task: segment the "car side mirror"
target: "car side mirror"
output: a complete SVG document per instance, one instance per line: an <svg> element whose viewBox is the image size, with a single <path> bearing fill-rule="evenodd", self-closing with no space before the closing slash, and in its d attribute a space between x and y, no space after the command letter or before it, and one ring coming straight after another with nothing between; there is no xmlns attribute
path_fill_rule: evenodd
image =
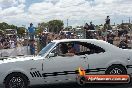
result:
<svg viewBox="0 0 132 88"><path fill-rule="evenodd" d="M49 59L51 57L55 57L56 56L55 53L50 53L49 55Z"/></svg>

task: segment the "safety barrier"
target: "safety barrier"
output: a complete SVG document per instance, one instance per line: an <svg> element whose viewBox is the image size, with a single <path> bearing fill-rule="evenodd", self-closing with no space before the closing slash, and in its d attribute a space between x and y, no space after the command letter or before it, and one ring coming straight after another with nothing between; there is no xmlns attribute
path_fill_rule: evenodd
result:
<svg viewBox="0 0 132 88"><path fill-rule="evenodd" d="M29 46L22 46L24 47L19 47L11 49L4 49L0 50L0 57L6 57L19 56L26 55L30 55L30 53Z"/></svg>

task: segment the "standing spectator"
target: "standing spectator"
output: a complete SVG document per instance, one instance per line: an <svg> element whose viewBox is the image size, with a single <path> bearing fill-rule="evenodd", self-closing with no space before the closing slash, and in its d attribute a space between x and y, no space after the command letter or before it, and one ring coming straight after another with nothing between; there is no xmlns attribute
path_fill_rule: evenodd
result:
<svg viewBox="0 0 132 88"><path fill-rule="evenodd" d="M46 40L47 44L51 42L52 40L52 34L47 34L47 42Z"/></svg>
<svg viewBox="0 0 132 88"><path fill-rule="evenodd" d="M35 55L35 40L30 40L30 49L31 55Z"/></svg>
<svg viewBox="0 0 132 88"><path fill-rule="evenodd" d="M3 43L3 48L5 49L9 49L10 47L9 41L7 40L6 39Z"/></svg>
<svg viewBox="0 0 132 88"><path fill-rule="evenodd" d="M105 20L105 23L108 25L110 25L110 17L108 15Z"/></svg>
<svg viewBox="0 0 132 88"><path fill-rule="evenodd" d="M41 51L42 47L41 40L42 42L41 36L42 38L42 33L39 33L38 38L38 43L37 44L38 48L38 52Z"/></svg>
<svg viewBox="0 0 132 88"><path fill-rule="evenodd" d="M87 29L88 31L89 26L87 22L84 27L84 29Z"/></svg>
<svg viewBox="0 0 132 88"><path fill-rule="evenodd" d="M71 35L72 35L70 31L68 31L66 36L68 40L69 38L70 40Z"/></svg>
<svg viewBox="0 0 132 88"><path fill-rule="evenodd" d="M31 23L29 28L28 26L28 31L31 41L33 39L34 41L35 30L35 26L34 28L32 23Z"/></svg>
<svg viewBox="0 0 132 88"><path fill-rule="evenodd" d="M62 29L59 34L60 35L62 35L64 33Z"/></svg>
<svg viewBox="0 0 132 88"><path fill-rule="evenodd" d="M95 28L93 24L92 25L92 21L91 23L90 21L89 30L95 30Z"/></svg>
<svg viewBox="0 0 132 88"><path fill-rule="evenodd" d="M108 15L105 20L105 29L110 30L111 26L110 28L110 17Z"/></svg>
<svg viewBox="0 0 132 88"><path fill-rule="evenodd" d="M108 43L113 44L113 38L111 36L107 38Z"/></svg>
<svg viewBox="0 0 132 88"><path fill-rule="evenodd" d="M60 35L60 39L65 39L66 37L66 35L63 31Z"/></svg>
<svg viewBox="0 0 132 88"><path fill-rule="evenodd" d="M87 22L84 27L84 28L86 31L86 39L90 39L91 32L89 30L89 26Z"/></svg>
<svg viewBox="0 0 132 88"><path fill-rule="evenodd" d="M17 36L15 35L12 37L16 48L17 45Z"/></svg>
<svg viewBox="0 0 132 88"><path fill-rule="evenodd" d="M40 42L40 46L41 46L40 50L44 48L46 45L47 39L47 35L44 33L43 32L40 36L40 40L39 38Z"/></svg>
<svg viewBox="0 0 132 88"><path fill-rule="evenodd" d="M10 42L10 48L12 48L10 49L15 48L15 42L12 40L8 41Z"/></svg>
<svg viewBox="0 0 132 88"><path fill-rule="evenodd" d="M75 35L73 34L71 34L71 39L75 39Z"/></svg>
<svg viewBox="0 0 132 88"><path fill-rule="evenodd" d="M91 21L88 29L91 30L95 30L95 28L93 24L92 23ZM94 34L95 33L91 31L89 35L90 39L94 39L95 38Z"/></svg>

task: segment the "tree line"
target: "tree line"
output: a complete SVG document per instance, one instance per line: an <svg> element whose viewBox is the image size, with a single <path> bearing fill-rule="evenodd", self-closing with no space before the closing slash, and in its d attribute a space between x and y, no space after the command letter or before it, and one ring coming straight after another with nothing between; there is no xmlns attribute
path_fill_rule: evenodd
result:
<svg viewBox="0 0 132 88"><path fill-rule="evenodd" d="M43 22L38 24L38 28L37 28L39 33L41 33L45 30L47 30L49 32L58 33L63 29L64 25L63 21L59 20L52 20L48 22Z"/></svg>
<svg viewBox="0 0 132 88"><path fill-rule="evenodd" d="M37 23L39 24L37 25L39 26L35 27L36 31L36 34L41 33L47 29L48 32L59 33L61 29L63 29L64 24L63 21L59 20L52 20L48 22ZM23 35L27 32L27 29L24 27L19 27L12 24L11 25L5 22L1 22L3 23L0 23L0 31L2 32L3 31L4 33L5 29L16 29L17 33L17 34L22 36Z"/></svg>
<svg viewBox="0 0 132 88"><path fill-rule="evenodd" d="M49 32L58 33L64 28L64 24L62 20L49 20L51 21L47 22L38 23L38 26L34 28L36 28L36 34L42 33L43 31L47 30ZM1 32L1 31L5 31L5 29L16 29L18 35L24 35L27 31L28 30L24 27L19 27L15 25L11 24L11 25L5 22L1 22L3 23L0 23L0 34ZM132 28L132 24L126 23L128 24L121 23L123 24L118 25L117 27L119 28L126 29L126 26L123 25L128 25L129 28ZM99 26L98 24L97 26Z"/></svg>
<svg viewBox="0 0 132 88"><path fill-rule="evenodd" d="M0 23L0 34L2 34L3 33L4 35L5 29L15 29L16 30L18 35L24 35L25 31L26 28L24 27L19 27L12 24L11 25L5 22L1 22L3 23Z"/></svg>

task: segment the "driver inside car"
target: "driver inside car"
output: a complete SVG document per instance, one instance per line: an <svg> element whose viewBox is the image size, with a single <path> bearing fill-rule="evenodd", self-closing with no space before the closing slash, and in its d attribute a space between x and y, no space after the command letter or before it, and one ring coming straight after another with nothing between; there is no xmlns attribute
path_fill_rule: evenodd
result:
<svg viewBox="0 0 132 88"><path fill-rule="evenodd" d="M74 46L75 45L71 44L66 45L68 46L68 51L67 55L72 56L74 56L76 52L74 48Z"/></svg>
<svg viewBox="0 0 132 88"><path fill-rule="evenodd" d="M58 54L60 55L58 56L74 56L75 54L75 49L74 49L72 44L68 44L68 45L64 43L60 44L60 49Z"/></svg>

